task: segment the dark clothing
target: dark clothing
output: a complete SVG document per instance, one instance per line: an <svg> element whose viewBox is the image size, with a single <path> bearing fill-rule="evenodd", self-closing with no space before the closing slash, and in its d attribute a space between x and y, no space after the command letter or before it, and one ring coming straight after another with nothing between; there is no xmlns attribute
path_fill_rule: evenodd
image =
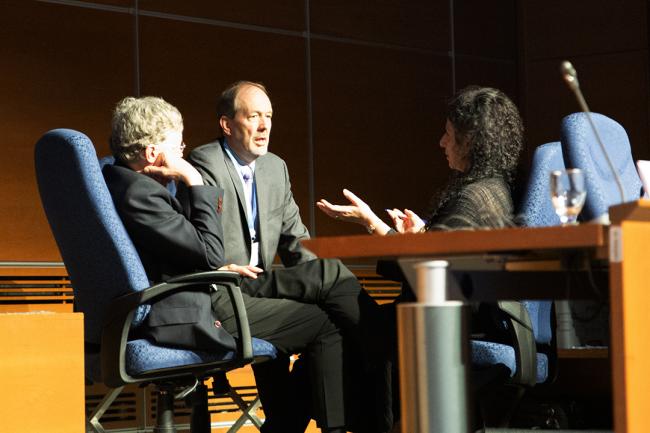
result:
<svg viewBox="0 0 650 433"><path fill-rule="evenodd" d="M514 209L509 186L502 178L485 178L466 185L460 190L456 199L445 204L426 225L427 231L484 229L505 227L513 225ZM405 278L398 264L394 261L379 261L377 267L377 273L387 278L405 282ZM415 298L408 285L401 299L411 301ZM392 235L398 234L394 229L388 233Z"/></svg>
<svg viewBox="0 0 650 433"><path fill-rule="evenodd" d="M259 256L262 267L266 270L270 269L277 254L285 266L289 267L317 258L314 254L304 248L299 241L309 238L309 234L301 219L298 207L294 200L288 170L285 162L271 151L255 160L255 185L258 203L260 247ZM206 184L218 186L224 190L223 217L225 249L225 258L228 263L245 264L250 260L251 247L246 200L240 178L236 168L226 153L222 139L217 141L197 147L190 154L188 159L201 174Z"/></svg>
<svg viewBox="0 0 650 433"><path fill-rule="evenodd" d="M259 222L260 253L261 267L269 271L277 254L285 267L300 268L302 263L316 259L315 255L303 247L299 241L309 238L309 234L300 217L299 209L293 197L287 164L280 158L270 152L255 160L255 177ZM248 225L247 204L240 177L236 166L228 155L222 139L193 149L188 159L200 172L206 184L219 186L224 189L223 217L226 263L248 263L251 252L250 234ZM328 312L331 319L344 331L344 358L346 383L355 384L346 388L346 392L352 392L357 388L371 390L367 384L359 385L359 378L364 373L358 369L369 368L367 363L359 360L376 360L372 353L377 353L377 344L370 343L370 338L360 338L357 331L365 332L345 318L363 316L362 325L368 321L366 316L377 316L377 307L365 292L360 292L358 285L353 285L354 292L349 296L358 296L357 300L336 296L319 305ZM284 403L287 399L282 393L286 388L285 383L300 383L300 378L295 377L295 366L289 375L288 364L283 358L254 366L256 381L264 403L265 415L272 404L280 412L291 412L290 418L297 418L295 407L288 408ZM346 424L350 430L378 433L388 430L393 422L389 420L386 428L356 428L376 419L375 410L361 407L360 403L369 400L362 395L346 394ZM313 286L313 274L299 271L304 279L294 282L300 287ZM352 278L349 271L337 262L344 279ZM301 300L287 293L264 294ZM277 284L276 287L294 287L294 284ZM276 417L267 417L267 423L272 422ZM366 334L375 335L377 330L373 329ZM360 410L352 406L359 404ZM351 414L358 414L355 420ZM182 186L178 192L184 193ZM373 378L367 381L372 384Z"/></svg>
<svg viewBox="0 0 650 433"><path fill-rule="evenodd" d="M366 313L365 308L371 309L376 305L361 289L353 274L337 260L316 260L301 264L289 269L265 272L255 280L245 279L241 286L252 335L269 341L281 351L289 354L298 352L307 353L313 413L322 428L344 426L343 389L342 340L337 326L353 331ZM137 249L150 279L157 282L173 275L217 268L223 265L223 237L219 209L220 188L212 186L195 186L188 188L187 202L182 203L155 180L122 166L105 166L103 172L118 212ZM226 294L218 292L211 295L213 313L227 332L235 333L233 313ZM181 295L181 301L198 308L201 304L192 291L168 296L166 300ZM151 313L158 317L165 316L164 302L152 304ZM295 426L281 425L271 431L290 433L301 429ZM277 390L291 396L288 390Z"/></svg>
<svg viewBox="0 0 650 433"><path fill-rule="evenodd" d="M160 282L172 276L203 270L217 269L223 265L224 250L221 214L217 213L217 203L222 195L222 189L212 186L195 186L189 189L187 199L190 207L188 212L184 213L182 204L163 186L154 179L117 164L103 167L103 174L117 210L136 249L151 282Z"/></svg>
<svg viewBox="0 0 650 433"><path fill-rule="evenodd" d="M436 214L427 226L428 230L479 229L484 228L499 228L513 225L514 208L508 184L501 178L485 178L466 185L460 190L456 199L445 204Z"/></svg>

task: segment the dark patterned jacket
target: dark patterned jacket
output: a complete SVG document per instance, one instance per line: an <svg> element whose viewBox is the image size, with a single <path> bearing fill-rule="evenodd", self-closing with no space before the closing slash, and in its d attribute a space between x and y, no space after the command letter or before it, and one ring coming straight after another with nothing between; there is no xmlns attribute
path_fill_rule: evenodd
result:
<svg viewBox="0 0 650 433"><path fill-rule="evenodd" d="M466 185L461 189L457 197L446 204L439 210L427 226L427 230L447 230L493 228L512 226L513 222L514 207L509 187L504 179L496 177L481 179Z"/></svg>

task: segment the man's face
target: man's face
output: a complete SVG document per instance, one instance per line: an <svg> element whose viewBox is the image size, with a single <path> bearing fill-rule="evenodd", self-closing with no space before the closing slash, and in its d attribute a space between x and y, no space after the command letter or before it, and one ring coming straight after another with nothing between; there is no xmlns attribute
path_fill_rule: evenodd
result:
<svg viewBox="0 0 650 433"><path fill-rule="evenodd" d="M220 123L229 145L238 156L248 164L268 152L272 122L272 107L271 102L265 93L260 89L254 86L246 86L239 91L236 102L237 111L232 119L224 116L220 119Z"/></svg>
<svg viewBox="0 0 650 433"><path fill-rule="evenodd" d="M186 146L183 140L183 130L181 129L177 130L173 129L166 132L165 135L165 139L161 142L155 145L157 153L163 152L171 156L182 158L183 156L183 152Z"/></svg>
<svg viewBox="0 0 650 433"><path fill-rule="evenodd" d="M183 140L183 128L179 129L173 129L167 130L164 134L164 139L161 141L147 146L142 152L142 157L146 163L153 164L161 153L164 153L166 157L177 158L183 158L183 152L185 148L185 144Z"/></svg>

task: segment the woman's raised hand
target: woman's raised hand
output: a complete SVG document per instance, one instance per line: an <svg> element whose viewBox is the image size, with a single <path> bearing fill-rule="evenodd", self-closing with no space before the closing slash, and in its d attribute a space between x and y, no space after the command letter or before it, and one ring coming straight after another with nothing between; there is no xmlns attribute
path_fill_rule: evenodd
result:
<svg viewBox="0 0 650 433"><path fill-rule="evenodd" d="M347 205L336 205L331 203L324 199L319 200L317 203L317 207L329 216L335 219L345 221L357 223L366 226L371 223L372 220L377 217L373 211L369 207L366 203L349 190L344 189L343 194L348 200L351 203Z"/></svg>
<svg viewBox="0 0 650 433"><path fill-rule="evenodd" d="M417 233L421 232L425 225L424 221L416 214L409 209L405 209L403 212L398 209L388 209L386 210L393 222L394 228L398 233Z"/></svg>

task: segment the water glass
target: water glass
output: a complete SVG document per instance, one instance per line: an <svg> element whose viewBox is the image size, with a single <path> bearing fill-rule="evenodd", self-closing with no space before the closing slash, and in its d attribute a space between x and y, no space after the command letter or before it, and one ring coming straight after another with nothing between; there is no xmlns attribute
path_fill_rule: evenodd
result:
<svg viewBox="0 0 650 433"><path fill-rule="evenodd" d="M556 212L560 219L562 225L576 224L578 216L584 204L586 196L584 173L579 169L575 169L559 170L551 172L550 185L552 202Z"/></svg>

